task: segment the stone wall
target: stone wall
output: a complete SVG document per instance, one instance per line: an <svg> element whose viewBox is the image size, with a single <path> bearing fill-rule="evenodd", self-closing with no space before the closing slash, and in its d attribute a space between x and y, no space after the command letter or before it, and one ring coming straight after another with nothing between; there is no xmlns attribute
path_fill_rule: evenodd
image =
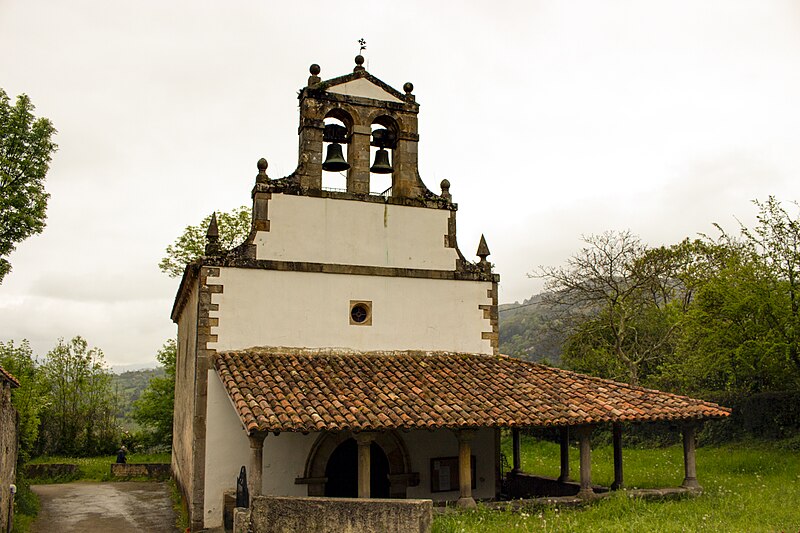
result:
<svg viewBox="0 0 800 533"><path fill-rule="evenodd" d="M5 533L9 527L9 518L13 500L10 487L15 481L17 453L17 433L18 425L16 411L11 404L11 388L8 382L0 379L0 532Z"/></svg>
<svg viewBox="0 0 800 533"><path fill-rule="evenodd" d="M141 464L125 464L111 463L111 472L113 478L146 477L151 479L162 480L170 478L170 465L157 463Z"/></svg>
<svg viewBox="0 0 800 533"><path fill-rule="evenodd" d="M285 497L259 496L254 498L251 507L250 526L252 533L279 533L301 531L313 531L319 533L346 533L388 531L396 533L425 533L430 531L432 522L432 500L372 499L307 497Z"/></svg>

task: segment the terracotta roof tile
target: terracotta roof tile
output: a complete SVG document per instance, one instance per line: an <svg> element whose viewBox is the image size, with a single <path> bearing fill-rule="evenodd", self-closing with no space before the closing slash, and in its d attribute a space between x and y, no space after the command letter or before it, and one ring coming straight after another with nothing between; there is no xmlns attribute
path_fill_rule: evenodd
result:
<svg viewBox="0 0 800 533"><path fill-rule="evenodd" d="M221 353L216 356L215 367L247 431L270 431L373 430L403 428L507 427L554 426L621 421L685 420L728 417L731 410L709 402L597 378L508 357L444 353L433 355L406 352L354 353L311 353L289 350L251 350Z"/></svg>
<svg viewBox="0 0 800 533"><path fill-rule="evenodd" d="M4 380L9 382L12 387L19 387L20 385L19 381L10 373L0 366L0 381Z"/></svg>

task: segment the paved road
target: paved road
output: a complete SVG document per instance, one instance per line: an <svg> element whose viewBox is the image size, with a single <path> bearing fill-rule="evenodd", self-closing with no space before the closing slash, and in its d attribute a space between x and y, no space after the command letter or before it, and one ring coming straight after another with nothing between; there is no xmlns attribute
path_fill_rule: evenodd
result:
<svg viewBox="0 0 800 533"><path fill-rule="evenodd" d="M148 482L111 482L107 483L80 483L32 485L32 490L39 496L41 503L40 512L31 529L32 533L111 533L175 533L175 517L166 483Z"/></svg>

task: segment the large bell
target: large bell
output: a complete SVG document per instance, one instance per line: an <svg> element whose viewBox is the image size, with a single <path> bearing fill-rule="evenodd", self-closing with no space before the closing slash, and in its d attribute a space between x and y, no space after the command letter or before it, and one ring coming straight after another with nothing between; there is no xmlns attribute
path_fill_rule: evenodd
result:
<svg viewBox="0 0 800 533"><path fill-rule="evenodd" d="M390 162L388 150L381 148L376 152L375 162L370 169L370 172L381 174L388 174L393 172L393 168Z"/></svg>
<svg viewBox="0 0 800 533"><path fill-rule="evenodd" d="M338 172L346 170L350 168L350 164L344 159L341 145L337 143L328 144L326 158L322 165L323 170L333 172Z"/></svg>

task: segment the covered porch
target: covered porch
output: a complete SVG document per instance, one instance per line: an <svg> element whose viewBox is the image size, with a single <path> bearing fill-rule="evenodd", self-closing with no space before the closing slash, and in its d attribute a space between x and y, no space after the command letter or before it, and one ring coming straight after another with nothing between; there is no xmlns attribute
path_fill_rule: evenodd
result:
<svg viewBox="0 0 800 533"><path fill-rule="evenodd" d="M676 478L680 474L682 479L681 483L668 483L649 488L627 487L625 483L623 453L623 433L632 426L621 423L584 425L571 427L567 426L558 428L558 456L555 460L558 476L544 476L533 467L524 472L522 467L521 452L522 430L518 428L510 429L509 434L511 443L510 464L505 464L503 488L503 499L567 498L573 497L583 500L589 500L624 489L638 496L659 498L683 495L703 490L697 479L696 448L696 435L701 422L690 420L675 424L663 431L679 431L683 445L682 464L676 468ZM604 446L604 456L600 461L601 469L605 471L604 485L596 482L592 475L592 464L598 465L598 459L592 456L593 435L599 432ZM613 480L608 484L608 466L612 466ZM610 430L611 439L611 457L609 457L608 436ZM570 459L572 454L578 455L577 467L573 456L572 465ZM553 471L551 467L544 470L549 473ZM551 454L548 461L554 461ZM638 469L643 469L640 463Z"/></svg>
<svg viewBox="0 0 800 533"><path fill-rule="evenodd" d="M591 440L593 429L602 424L613 426L615 480L609 490L623 488L622 431L623 423L665 421L681 426L684 445L684 489L699 490L695 460L695 431L699 421L729 416L729 410L713 403L583 375L507 357L466 354L415 352L358 352L335 350L279 349L254 349L217 354L215 368L249 438L248 483L251 495L262 494L265 440L285 433L309 435L316 440L305 453L305 470L291 477L293 485L305 485L307 496L331 496L331 459L338 452L352 483L346 495L356 497L431 498L437 487L435 461L440 459L440 482L455 483L446 499L462 507L475 507L475 488L490 484L493 490L481 492L476 498L488 500L509 496L570 495L589 500L602 490L591 483ZM531 427L560 428L562 453L560 477L546 481L521 471L519 430ZM500 428L509 428L513 440L512 467L505 480L501 479ZM576 473L569 472L569 434L579 441L580 467ZM375 472L380 472L380 483L375 483ZM476 476L484 483L476 485Z"/></svg>

